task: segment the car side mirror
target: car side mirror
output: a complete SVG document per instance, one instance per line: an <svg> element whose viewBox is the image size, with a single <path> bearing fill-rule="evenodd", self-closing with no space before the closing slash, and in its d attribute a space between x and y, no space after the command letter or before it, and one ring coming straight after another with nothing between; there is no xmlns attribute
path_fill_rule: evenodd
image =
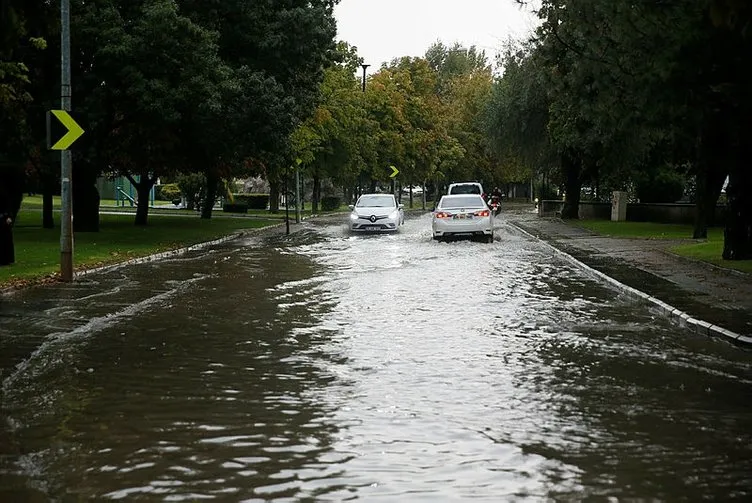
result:
<svg viewBox="0 0 752 503"><path fill-rule="evenodd" d="M398 204L398 208L401 209L405 208L404 207L404 204Z"/></svg>
<svg viewBox="0 0 752 503"><path fill-rule="evenodd" d="M354 206L355 205L351 204L349 206L348 204L348 208L351 210L354 210Z"/></svg>

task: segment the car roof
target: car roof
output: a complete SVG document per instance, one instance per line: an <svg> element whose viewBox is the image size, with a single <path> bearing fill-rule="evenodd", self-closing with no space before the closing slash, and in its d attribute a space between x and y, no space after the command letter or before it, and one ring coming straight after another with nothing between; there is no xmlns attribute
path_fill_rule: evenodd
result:
<svg viewBox="0 0 752 503"><path fill-rule="evenodd" d="M361 197L370 196L380 196L391 197L395 197L393 194L389 193L370 193L366 194L361 194L360 198Z"/></svg>
<svg viewBox="0 0 752 503"><path fill-rule="evenodd" d="M442 195L442 199L450 199L448 200L455 199L471 197L475 197L479 198L483 200L482 196L479 194L445 194L447 195Z"/></svg>

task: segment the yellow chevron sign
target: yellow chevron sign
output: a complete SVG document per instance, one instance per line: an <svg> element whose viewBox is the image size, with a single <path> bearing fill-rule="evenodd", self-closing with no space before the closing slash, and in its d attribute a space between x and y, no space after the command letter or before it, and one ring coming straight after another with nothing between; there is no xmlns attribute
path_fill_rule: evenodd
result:
<svg viewBox="0 0 752 503"><path fill-rule="evenodd" d="M84 131L68 112L64 110L51 110L50 113L55 116L58 120L67 130L62 137L49 147L52 150L66 150L80 137L84 134ZM48 112L47 122L48 128L48 145L53 142L52 133L53 127L50 115Z"/></svg>
<svg viewBox="0 0 752 503"><path fill-rule="evenodd" d="M399 171L394 165L390 166L391 170L392 170L392 174L389 176L392 178L396 177L399 172Z"/></svg>

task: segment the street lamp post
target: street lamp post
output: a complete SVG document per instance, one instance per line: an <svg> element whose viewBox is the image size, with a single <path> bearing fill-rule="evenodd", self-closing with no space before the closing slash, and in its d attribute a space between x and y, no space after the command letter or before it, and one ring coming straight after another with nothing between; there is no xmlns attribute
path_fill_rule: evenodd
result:
<svg viewBox="0 0 752 503"><path fill-rule="evenodd" d="M361 66L363 70L362 85L362 90L364 94L366 90L366 72L367 68L371 65L365 64L361 64ZM360 177L359 184L358 192L361 192L362 186L362 177ZM358 194L358 198L359 196L361 194Z"/></svg>
<svg viewBox="0 0 752 503"><path fill-rule="evenodd" d="M365 64L361 64L361 66L363 70L362 87L362 91L365 92L366 88L366 72L367 68L371 65Z"/></svg>

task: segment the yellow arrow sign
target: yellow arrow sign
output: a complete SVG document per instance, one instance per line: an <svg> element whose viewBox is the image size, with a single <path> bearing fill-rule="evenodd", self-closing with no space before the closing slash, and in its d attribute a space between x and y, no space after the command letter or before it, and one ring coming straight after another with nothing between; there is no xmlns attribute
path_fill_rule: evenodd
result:
<svg viewBox="0 0 752 503"><path fill-rule="evenodd" d="M51 113L67 128L68 132L63 137L50 147L53 150L67 150L80 136L84 134L84 131L72 117L64 110L52 110Z"/></svg>
<svg viewBox="0 0 752 503"><path fill-rule="evenodd" d="M389 176L392 178L396 177L399 172L399 171L394 165L390 166L391 170L393 171L391 175Z"/></svg>

